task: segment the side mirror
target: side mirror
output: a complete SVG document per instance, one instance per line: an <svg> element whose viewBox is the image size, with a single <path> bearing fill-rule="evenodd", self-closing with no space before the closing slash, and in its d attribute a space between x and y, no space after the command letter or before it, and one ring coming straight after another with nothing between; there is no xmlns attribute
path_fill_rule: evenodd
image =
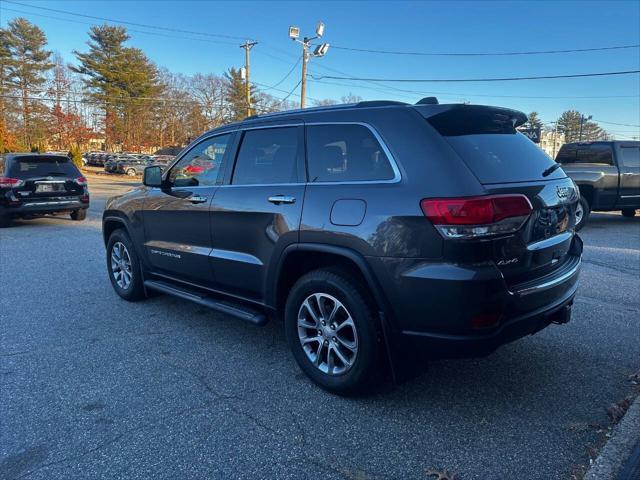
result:
<svg viewBox="0 0 640 480"><path fill-rule="evenodd" d="M143 176L143 185L150 187L162 187L162 171L161 167L157 166L149 166L144 169Z"/></svg>

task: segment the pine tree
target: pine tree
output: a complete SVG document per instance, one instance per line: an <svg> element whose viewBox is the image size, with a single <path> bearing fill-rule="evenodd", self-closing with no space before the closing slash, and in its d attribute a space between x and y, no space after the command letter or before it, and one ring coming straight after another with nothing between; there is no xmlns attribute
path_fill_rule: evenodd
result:
<svg viewBox="0 0 640 480"><path fill-rule="evenodd" d="M86 53L74 52L80 63L71 69L83 75L83 80L92 97L103 105L105 113L105 134L108 147L114 143L122 143L126 147L138 146L145 141L146 127L152 117L154 104L148 100L160 92L157 67L138 49L124 46L124 42L130 39L124 27L105 25L91 27L89 34L90 39L87 43L90 50Z"/></svg>
<svg viewBox="0 0 640 480"><path fill-rule="evenodd" d="M238 121L244 119L247 115L246 88L246 82L242 79L240 70L232 67L225 74L225 92L226 102L229 108L228 121ZM255 87L251 84L250 91L250 96L252 105L256 103L256 96Z"/></svg>
<svg viewBox="0 0 640 480"><path fill-rule="evenodd" d="M522 125L526 128L531 129L542 128L543 124L539 117L538 113L534 111L528 115L527 123L526 121L524 125Z"/></svg>
<svg viewBox="0 0 640 480"><path fill-rule="evenodd" d="M578 111L573 110L569 110L562 113L558 121L558 130L564 134L566 143L572 142L585 141L606 140L608 137L607 133L595 122L584 119L582 121L582 135L580 135L582 114Z"/></svg>
<svg viewBox="0 0 640 480"><path fill-rule="evenodd" d="M19 91L22 105L23 139L25 145L31 146L42 139L42 133L37 130L44 122L38 122L33 117L46 111L42 103L31 99L39 92L39 88L45 83L47 71L53 66L49 59L51 52L45 49L47 43L45 34L40 28L23 18L16 18L9 22L8 27L3 35L10 54L10 58L8 70L8 83Z"/></svg>

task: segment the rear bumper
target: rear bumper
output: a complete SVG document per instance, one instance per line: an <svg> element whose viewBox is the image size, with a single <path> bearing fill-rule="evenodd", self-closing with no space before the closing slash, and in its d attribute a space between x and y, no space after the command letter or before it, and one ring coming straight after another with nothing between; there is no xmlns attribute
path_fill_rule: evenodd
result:
<svg viewBox="0 0 640 480"><path fill-rule="evenodd" d="M581 240L576 236L570 254L562 266L547 275L525 283L509 286L494 263L471 265L448 264L416 259L369 259L389 303L388 318L391 338L398 346L398 351L416 349L430 357L450 358L488 355L501 345L538 331L553 323L564 323L568 321L581 267ZM473 328L473 320L482 317L495 319L487 328Z"/></svg>
<svg viewBox="0 0 640 480"><path fill-rule="evenodd" d="M398 340L405 348L423 353L432 358L458 358L486 356L502 345L535 333L554 323L562 324L569 322L571 315L571 310L577 285L574 285L564 296L554 303L524 315L507 320L494 330L489 333L470 335L457 335L437 334L425 332L404 331L400 333Z"/></svg>
<svg viewBox="0 0 640 480"><path fill-rule="evenodd" d="M26 201L14 206L0 205L0 215L12 217L18 217L28 215L44 214L49 213L69 211L80 209L85 209L89 208L89 202L83 202L77 197L73 197L68 199L57 199L53 200L37 199Z"/></svg>

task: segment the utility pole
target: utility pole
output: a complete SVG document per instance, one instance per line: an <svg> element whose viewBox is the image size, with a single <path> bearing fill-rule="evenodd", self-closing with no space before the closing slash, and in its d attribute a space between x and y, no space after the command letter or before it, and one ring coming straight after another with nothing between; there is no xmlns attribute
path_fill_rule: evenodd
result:
<svg viewBox="0 0 640 480"><path fill-rule="evenodd" d="M243 44L239 46L245 50L245 70L246 92L247 116L251 116L251 98L250 75L250 52L251 48L259 42L253 41L247 41Z"/></svg>
<svg viewBox="0 0 640 480"><path fill-rule="evenodd" d="M303 40L299 40L300 32L299 27L291 26L289 28L289 38L296 42L301 44L303 48L302 55L302 67L301 90L300 102L301 108L305 107L306 93L307 61L312 57L323 57L327 52L329 48L329 44L325 43L318 45L310 55L309 50L312 41L323 36L325 27L323 23L319 22L316 27L316 36L312 37L304 37Z"/></svg>

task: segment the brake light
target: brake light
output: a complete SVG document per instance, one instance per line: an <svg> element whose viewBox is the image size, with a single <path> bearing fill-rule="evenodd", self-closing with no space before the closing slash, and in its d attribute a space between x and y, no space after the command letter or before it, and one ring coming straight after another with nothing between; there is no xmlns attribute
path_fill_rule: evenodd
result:
<svg viewBox="0 0 640 480"><path fill-rule="evenodd" d="M532 211L532 206L527 197L521 194L512 194L508 195L496 195L476 197L456 198L426 199L421 201L421 207L424 214L434 225L445 238L473 238L512 233L518 230L524 223Z"/></svg>
<svg viewBox="0 0 640 480"><path fill-rule="evenodd" d="M73 181L79 185L86 186L87 184L87 180L84 176L80 176Z"/></svg>
<svg viewBox="0 0 640 480"><path fill-rule="evenodd" d="M10 188L19 187L23 185L24 185L24 181L19 179L7 177L0 177L0 188Z"/></svg>

